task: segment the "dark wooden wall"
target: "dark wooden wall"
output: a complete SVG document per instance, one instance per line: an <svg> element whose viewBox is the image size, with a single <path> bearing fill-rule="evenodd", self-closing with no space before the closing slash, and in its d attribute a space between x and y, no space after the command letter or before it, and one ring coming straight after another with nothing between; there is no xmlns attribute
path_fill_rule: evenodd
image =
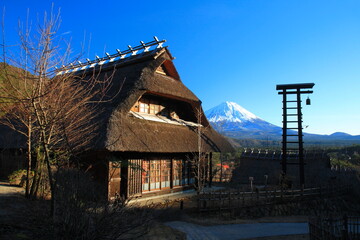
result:
<svg viewBox="0 0 360 240"><path fill-rule="evenodd" d="M239 166L234 170L232 181L243 184L249 184L249 177L254 177L254 184L259 185L265 185L265 175L268 175L267 184L279 184L281 172L281 160L280 155L274 155L270 152L267 156L263 153L258 154L245 154L241 157ZM325 154L320 153L318 154L307 154L305 160L305 186L319 185L328 181L330 177L330 160ZM288 165L288 177L296 186L299 182L299 165ZM295 163L297 160L293 160Z"/></svg>
<svg viewBox="0 0 360 240"><path fill-rule="evenodd" d="M9 175L15 171L18 170L22 169L26 169L27 165L27 159L26 152L20 149L0 149L0 179L3 180L7 180Z"/></svg>

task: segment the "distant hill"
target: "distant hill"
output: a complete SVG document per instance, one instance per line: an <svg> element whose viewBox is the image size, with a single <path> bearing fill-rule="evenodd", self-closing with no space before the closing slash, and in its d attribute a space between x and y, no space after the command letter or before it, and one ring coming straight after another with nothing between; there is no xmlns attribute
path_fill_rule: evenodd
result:
<svg viewBox="0 0 360 240"><path fill-rule="evenodd" d="M351 137L352 135L342 132L336 132L330 135L332 137Z"/></svg>
<svg viewBox="0 0 360 240"><path fill-rule="evenodd" d="M237 139L252 139L268 141L281 141L282 128L266 121L258 117L235 102L229 102L227 101L206 111L205 114L213 127L219 132L225 136ZM330 135L323 135L307 133L304 133L304 140L315 144L320 143L326 143L324 144L334 143L341 140L343 144L360 143L360 135L355 136L345 133L337 132Z"/></svg>

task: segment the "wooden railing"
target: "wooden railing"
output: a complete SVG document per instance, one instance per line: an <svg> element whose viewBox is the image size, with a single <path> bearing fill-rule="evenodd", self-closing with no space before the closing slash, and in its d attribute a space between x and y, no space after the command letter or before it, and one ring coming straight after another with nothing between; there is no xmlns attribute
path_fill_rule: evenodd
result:
<svg viewBox="0 0 360 240"><path fill-rule="evenodd" d="M248 192L238 191L219 191L205 192L198 195L198 212L221 211L229 211L245 207L283 203L300 201L308 199L337 196L344 194L350 191L350 186L329 186L325 187L309 188L301 190L283 190L279 189Z"/></svg>
<svg viewBox="0 0 360 240"><path fill-rule="evenodd" d="M334 218L330 217L326 218L322 217L315 217L309 219L309 234L311 240L351 240L360 239L360 216L349 216L345 215L342 217Z"/></svg>

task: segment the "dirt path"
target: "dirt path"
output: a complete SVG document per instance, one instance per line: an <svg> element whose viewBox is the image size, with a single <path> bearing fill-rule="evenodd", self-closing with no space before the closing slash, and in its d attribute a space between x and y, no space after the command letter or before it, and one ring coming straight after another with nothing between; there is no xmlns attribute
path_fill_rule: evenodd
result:
<svg viewBox="0 0 360 240"><path fill-rule="evenodd" d="M5 196L7 196L17 194L24 194L24 189L20 187L11 185L10 184L6 182L0 181L0 197Z"/></svg>
<svg viewBox="0 0 360 240"><path fill-rule="evenodd" d="M32 201L25 199L23 188L12 186L5 182L0 182L0 239L39 239L39 236L44 237L46 234L46 213L46 203L39 201ZM216 221L217 222L208 221L204 222L180 217L182 211L179 211L179 202L175 202L176 211L172 214L173 218L166 220L177 221L178 217L181 221L185 220L187 222L179 222L176 224L168 224L164 225L160 223L156 223L148 235L142 239L185 239L185 232L187 235L187 239L241 239L241 237L231 238L225 238L221 232L233 232L233 234L239 234L230 229L236 225L240 225L249 229L257 224L262 223L283 222L287 223L302 222L305 228L306 217L265 218L254 220L240 220L232 224ZM299 235L275 236L255 235L246 235L248 240L283 240L287 239L292 240L304 240L309 239L306 232L292 232L292 234L301 234ZM188 193L171 196L166 200L173 200L173 198L179 198L189 197ZM151 201L164 201L164 197ZM287 232L282 232L281 235L290 234ZM230 228L226 230L221 230L222 227ZM186 202L187 208L190 203ZM43 218L38 216L44 214ZM187 230L193 233L188 234ZM248 232L246 229L242 231Z"/></svg>
<svg viewBox="0 0 360 240"><path fill-rule="evenodd" d="M290 237L306 236L308 233L308 223L263 223L241 224L229 224L223 225L203 226L195 224L184 222L176 221L167 223L166 225L186 233L188 240L206 239L213 240L226 240L249 239L254 239L258 238L267 239L271 237L274 239L279 239L279 236L286 236L286 239L294 239Z"/></svg>
<svg viewBox="0 0 360 240"><path fill-rule="evenodd" d="M20 207L19 205L19 201L21 202L26 199L23 199L24 192L23 188L19 187L13 186L5 182L0 182L0 221L7 217L10 217L13 213L14 211Z"/></svg>
<svg viewBox="0 0 360 240"><path fill-rule="evenodd" d="M19 239L46 239L48 232L44 226L47 226L47 215L48 211L47 204L42 201L33 201L29 200L24 197L24 188L13 186L5 182L0 182L0 239L18 240Z"/></svg>
<svg viewBox="0 0 360 240"><path fill-rule="evenodd" d="M23 226L23 221L16 216L22 216L22 214L26 208L27 204L26 205L26 200L24 197L24 193L23 189L19 187L13 186L5 182L0 182L0 239L19 239L23 236L25 240L29 234L25 229L27 228Z"/></svg>

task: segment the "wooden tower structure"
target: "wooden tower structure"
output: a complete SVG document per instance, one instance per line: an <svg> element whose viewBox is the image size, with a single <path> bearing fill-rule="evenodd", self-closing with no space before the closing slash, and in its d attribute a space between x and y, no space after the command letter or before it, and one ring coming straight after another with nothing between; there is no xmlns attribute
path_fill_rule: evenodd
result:
<svg viewBox="0 0 360 240"><path fill-rule="evenodd" d="M278 94L283 96L283 117L282 150L282 172L285 176L287 172L287 165L299 165L300 185L303 188L305 183L304 168L304 157L303 136L302 117L301 94L310 94L314 92L308 89L312 89L315 84L313 83L301 83L299 84L287 84L277 85L275 89L279 91ZM307 99L306 103L310 106L310 99ZM298 160L298 162L290 161L292 160Z"/></svg>

